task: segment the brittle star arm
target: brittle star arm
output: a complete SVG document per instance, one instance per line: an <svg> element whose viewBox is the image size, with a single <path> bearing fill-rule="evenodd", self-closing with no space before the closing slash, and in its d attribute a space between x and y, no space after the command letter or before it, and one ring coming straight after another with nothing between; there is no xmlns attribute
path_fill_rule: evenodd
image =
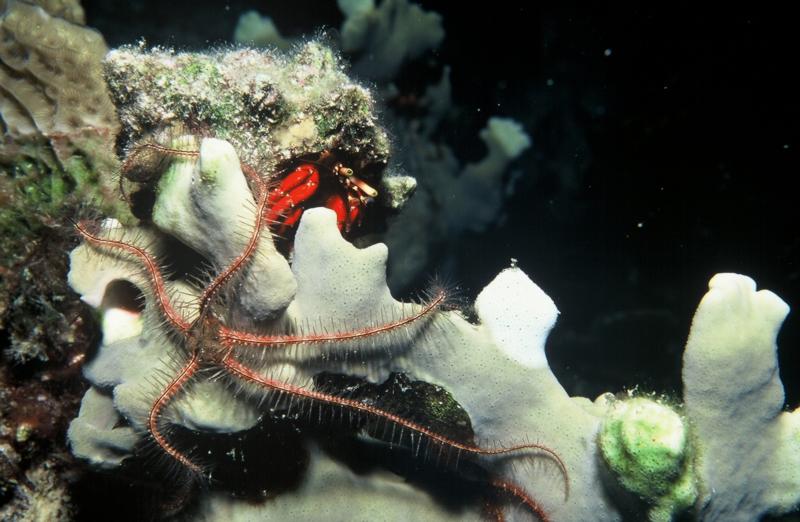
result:
<svg viewBox="0 0 800 522"><path fill-rule="evenodd" d="M256 191L257 201L255 221L253 230L244 249L221 273L217 275L205 289L200 297L199 312L199 318L202 318L211 301L223 285L230 281L232 277L248 263L258 246L261 234L266 224L266 207L269 195L266 184L255 170L243 164L241 169L251 181Z"/></svg>
<svg viewBox="0 0 800 522"><path fill-rule="evenodd" d="M494 478L490 480L490 485L503 492L518 499L524 504L543 522L548 522L551 520L544 510L524 489L512 482L502 479Z"/></svg>
<svg viewBox="0 0 800 522"><path fill-rule="evenodd" d="M196 150L184 150L177 148L169 147L153 142L148 142L135 147L128 155L121 168L121 173L118 180L120 194L125 201L130 202L125 186L124 182L126 178L131 179L131 172L134 170L139 162L143 162L149 166L158 165L165 158L197 158L200 152ZM135 181L138 176L132 177ZM157 171L160 169L156 168L152 171ZM140 179L137 181L144 181Z"/></svg>
<svg viewBox="0 0 800 522"><path fill-rule="evenodd" d="M193 376L197 371L199 367L199 358L197 354L194 354L187 364L183 367L176 377L165 387L151 408L148 417L148 430L155 441L162 449L166 453L177 461L185 466L198 475L202 473L202 468L190 460L190 458L173 446L161 432L159 425L160 416L165 407L169 404L172 399Z"/></svg>
<svg viewBox="0 0 800 522"><path fill-rule="evenodd" d="M399 330L416 322L430 315L441 307L447 298L446 292L440 291L430 301L426 303L416 312L392 322L369 326L364 328L347 331L304 335L260 335L247 332L233 330L224 326L220 326L219 339L226 346L240 345L249 346L269 346L276 347L301 344L313 344L329 342L340 343L350 341L355 341Z"/></svg>
<svg viewBox="0 0 800 522"><path fill-rule="evenodd" d="M81 223L76 223L75 227L78 232L87 242L96 247L125 252L134 256L141 263L149 278L155 300L168 324L183 334L189 330L190 325L172 305L167 293L164 277L155 258L143 248L119 240L100 237L92 233Z"/></svg>
<svg viewBox="0 0 800 522"><path fill-rule="evenodd" d="M565 498L569 497L569 476L565 465L561 458L555 452L544 445L532 443L496 448L484 448L471 444L457 441L442 435L418 423L411 421L389 411L355 400L319 392L267 377L244 365L233 357L231 351L222 360L222 365L235 376L248 382L256 384L264 388L286 393L298 397L326 404L344 407L370 416L374 418L380 418L416 433L441 446L454 449L475 455L488 456L509 454L526 450L534 450L544 453L557 464L565 479ZM514 491L506 490L514 495Z"/></svg>

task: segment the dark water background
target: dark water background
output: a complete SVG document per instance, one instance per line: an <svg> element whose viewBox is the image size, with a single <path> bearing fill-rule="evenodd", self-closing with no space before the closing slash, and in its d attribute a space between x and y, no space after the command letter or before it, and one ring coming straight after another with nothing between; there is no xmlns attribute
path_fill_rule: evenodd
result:
<svg viewBox="0 0 800 522"><path fill-rule="evenodd" d="M792 74L797 65L795 19L779 9L724 8L701 10L668 4L631 9L622 6L579 9L565 5L547 7L500 1L492 11L458 2L428 1L419 4L443 15L446 34L443 46L403 69L396 81L404 92L423 93L425 85L438 79L442 65L451 64L454 100L460 110L455 123L441 134L462 161L477 160L484 152L477 133L491 115L510 116L523 123L534 144L512 168L524 172L506 209L507 219L486 233L465 236L452 254L459 260L449 276L459 282L471 299L513 256L527 273L554 298L562 314L547 351L556 373L571 393L589 396L634 386L675 395L680 394L680 358L693 312L712 274L729 270L752 276L761 288L774 290L796 310L800 305L800 242L796 180L800 173L799 82ZM98 28L112 47L140 40L190 50L229 44L239 15L249 8L271 16L285 37L313 34L323 25L335 33L343 21L334 1L202 2L177 1L85 2L88 25ZM791 313L779 337L781 368L790 407L800 403L800 321Z"/></svg>

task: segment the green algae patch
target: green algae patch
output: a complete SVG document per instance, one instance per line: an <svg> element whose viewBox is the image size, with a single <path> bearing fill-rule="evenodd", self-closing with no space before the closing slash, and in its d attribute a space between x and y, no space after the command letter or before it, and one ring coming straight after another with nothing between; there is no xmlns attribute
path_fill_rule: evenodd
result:
<svg viewBox="0 0 800 522"><path fill-rule="evenodd" d="M687 429L681 416L670 407L658 401L642 397L636 397L614 403L598 435L598 441L604 461L625 489L639 496L652 506L648 514L650 521L670 521L673 515L692 505L697 497L696 481L692 472Z"/></svg>

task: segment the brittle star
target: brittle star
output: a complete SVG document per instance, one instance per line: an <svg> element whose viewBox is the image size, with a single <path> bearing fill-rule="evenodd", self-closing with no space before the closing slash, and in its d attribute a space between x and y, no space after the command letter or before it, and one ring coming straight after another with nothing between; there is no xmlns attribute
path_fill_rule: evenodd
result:
<svg viewBox="0 0 800 522"><path fill-rule="evenodd" d="M428 300L413 307L400 317L365 327L322 333L265 334L238 330L228 326L217 304L219 294L251 261L270 224L269 216L270 186L254 169L242 164L242 171L250 183L256 202L252 231L242 251L208 283L198 298L196 311L190 320L172 304L166 285L166 279L156 257L144 247L121 238L115 238L93 230L85 223L76 223L76 230L91 247L129 256L143 269L151 297L166 328L177 338L182 339L185 361L149 407L146 426L150 436L165 454L198 477L204 476L204 468L167 438L162 414L203 368L213 368L263 393L275 393L312 404L336 407L409 433L417 438L417 452L424 439L428 449L438 447L440 456L443 450L477 456L511 455L528 451L546 455L557 464L565 479L565 496L569 495L569 480L565 464L555 452L544 445L531 443L489 448L451 438L395 412L362 401L325 392L265 375L258 368L243 361L252 360L253 353L271 352L302 345L338 346L378 339L403 329L422 328L442 309L448 294L442 290L434 293ZM519 500L541 520L549 520L544 510L523 488L507 480L492 478L488 482L496 491ZM174 150L160 145L143 145L162 154L185 158L197 158L199 151Z"/></svg>

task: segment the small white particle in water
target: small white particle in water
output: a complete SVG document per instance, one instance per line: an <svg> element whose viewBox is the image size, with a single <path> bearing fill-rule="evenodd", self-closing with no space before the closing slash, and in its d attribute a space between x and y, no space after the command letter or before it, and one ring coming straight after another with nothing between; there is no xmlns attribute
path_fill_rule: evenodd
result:
<svg viewBox="0 0 800 522"><path fill-rule="evenodd" d="M612 49L610 48L606 48L604 51L604 56L608 57L611 56L612 52Z"/></svg>
<svg viewBox="0 0 800 522"><path fill-rule="evenodd" d="M548 78L546 81L546 85L549 87L553 86L555 82L554 81L552 78Z"/></svg>
<svg viewBox="0 0 800 522"><path fill-rule="evenodd" d="M784 144L783 147L785 149L789 149L789 144Z"/></svg>
<svg viewBox="0 0 800 522"><path fill-rule="evenodd" d="M637 224L637 228L643 228L644 224L643 222L638 222Z"/></svg>

